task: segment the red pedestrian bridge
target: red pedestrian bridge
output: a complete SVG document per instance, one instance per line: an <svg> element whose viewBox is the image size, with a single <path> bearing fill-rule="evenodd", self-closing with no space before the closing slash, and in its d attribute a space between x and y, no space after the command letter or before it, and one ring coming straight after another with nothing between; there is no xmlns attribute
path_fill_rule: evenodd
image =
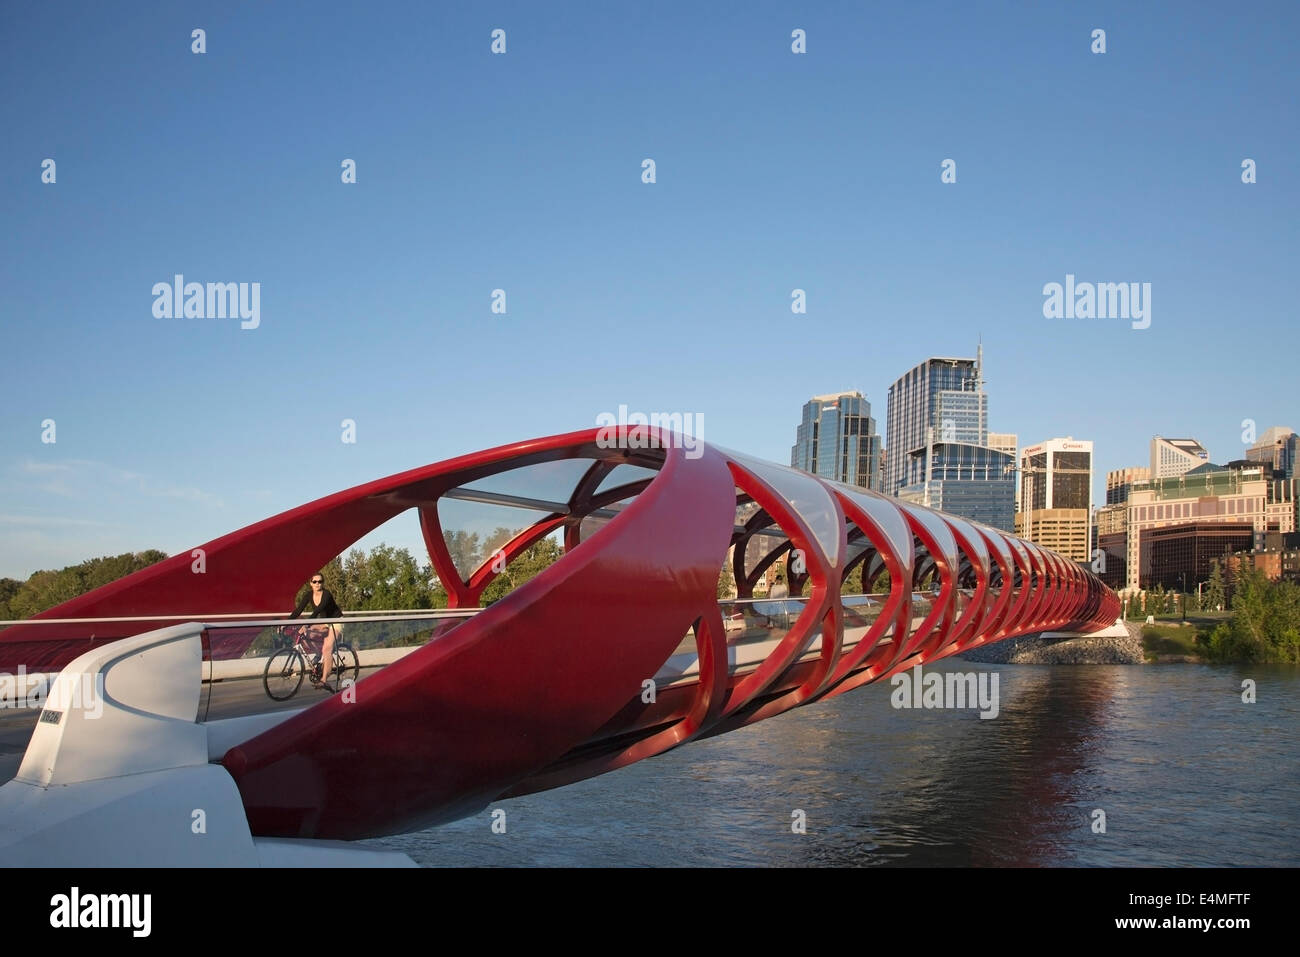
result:
<svg viewBox="0 0 1300 957"><path fill-rule="evenodd" d="M576 432L512 444L394 475L304 505L212 541L0 632L0 671L55 672L73 688L74 673L99 675L113 722L78 721L47 704L17 778L3 789L78 784L201 765L236 789L251 838L363 838L414 830L474 813L497 799L555 787L613 770L702 737L724 733L983 644L1038 631L1092 633L1116 622L1120 601L1094 574L1054 553L976 523L713 446L636 426ZM348 615L330 622L359 658L359 680L332 696L307 688L282 703L266 696L264 678L285 608L304 581L364 536L405 512L414 513L448 608ZM545 538L559 559L484 608L484 592ZM490 554L464 547L471 534L485 540L497 532ZM729 569L737 597L718 600L724 565ZM783 571L785 588L766 590L772 568Z"/></svg>

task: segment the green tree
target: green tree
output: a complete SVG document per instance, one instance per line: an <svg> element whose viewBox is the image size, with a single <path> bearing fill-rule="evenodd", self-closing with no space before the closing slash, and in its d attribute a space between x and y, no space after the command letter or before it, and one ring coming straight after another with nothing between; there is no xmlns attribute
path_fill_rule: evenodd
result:
<svg viewBox="0 0 1300 957"><path fill-rule="evenodd" d="M478 565L491 558L500 549L506 545L517 536L522 529L511 529L499 526L483 540L481 551L478 557Z"/></svg>
<svg viewBox="0 0 1300 957"><path fill-rule="evenodd" d="M321 571L327 588L334 596L344 613L371 613L448 607L446 590L433 584L430 565L418 563L408 550L381 543L368 553L359 548L353 548L346 555L336 556ZM416 624L399 622L358 622L346 622L343 628L343 639L357 649L416 645L427 641L434 627L425 623ZM309 591L309 585L305 585L294 600L301 601Z"/></svg>
<svg viewBox="0 0 1300 957"><path fill-rule="evenodd" d="M166 554L158 550L148 550L138 553L131 553L88 560L77 567L82 586L87 591L115 581L166 558Z"/></svg>
<svg viewBox="0 0 1300 957"><path fill-rule="evenodd" d="M11 619L27 618L147 567L167 557L165 553L157 550L148 550L137 553L129 553L92 559L60 570L42 570L35 573L13 590L5 604L4 614Z"/></svg>
<svg viewBox="0 0 1300 957"><path fill-rule="evenodd" d="M872 585L871 592L874 594L887 594L890 590L892 586L890 574L886 568L877 577Z"/></svg>
<svg viewBox="0 0 1300 957"><path fill-rule="evenodd" d="M1237 573L1232 605L1233 617L1217 626L1211 636L1209 647L1211 657L1221 661L1300 664L1300 587L1293 582L1271 583L1262 570L1243 566Z"/></svg>
<svg viewBox="0 0 1300 957"><path fill-rule="evenodd" d="M1164 590L1162 584L1157 584L1154 589L1149 590L1147 595L1146 610L1146 615L1159 615L1163 613L1163 608L1165 596Z"/></svg>
<svg viewBox="0 0 1300 957"><path fill-rule="evenodd" d="M321 572L328 588L344 612L421 609L434 607L429 567L418 563L408 550L381 543L367 553L356 547L345 556L333 558ZM310 586L305 586L294 599L299 602L307 593Z"/></svg>
<svg viewBox="0 0 1300 957"><path fill-rule="evenodd" d="M365 569L368 559L366 553L358 548L353 548L345 555L335 556L321 572L325 582L325 587L329 589L342 610L362 610L364 606L364 597L359 583L365 578Z"/></svg>
<svg viewBox="0 0 1300 957"><path fill-rule="evenodd" d="M16 579L6 578L0 578L0 620L6 620L11 618L9 607L9 602L17 593L21 587L22 583Z"/></svg>
<svg viewBox="0 0 1300 957"><path fill-rule="evenodd" d="M366 576L359 584L363 601L361 608L367 610L412 609L429 607L428 578L408 550L380 544L371 551L366 566Z"/></svg>
<svg viewBox="0 0 1300 957"><path fill-rule="evenodd" d="M737 591L729 554L727 559L722 566L717 585L717 598L721 600L730 599L736 597Z"/></svg>
<svg viewBox="0 0 1300 957"><path fill-rule="evenodd" d="M478 533L471 533L461 530L444 533L444 539L454 565L461 575L467 577L481 562L482 550Z"/></svg>
<svg viewBox="0 0 1300 957"><path fill-rule="evenodd" d="M27 580L9 602L11 611L15 618L28 618L85 593L73 566L60 571L46 570L37 571Z"/></svg>
<svg viewBox="0 0 1300 957"><path fill-rule="evenodd" d="M480 604L485 606L499 599L534 577L556 562L563 554L561 546L549 536L536 542L517 556L490 582L481 595Z"/></svg>
<svg viewBox="0 0 1300 957"><path fill-rule="evenodd" d="M1214 560L1209 581L1204 591L1206 610L1217 611L1222 610L1225 600L1225 590L1223 573L1219 562Z"/></svg>

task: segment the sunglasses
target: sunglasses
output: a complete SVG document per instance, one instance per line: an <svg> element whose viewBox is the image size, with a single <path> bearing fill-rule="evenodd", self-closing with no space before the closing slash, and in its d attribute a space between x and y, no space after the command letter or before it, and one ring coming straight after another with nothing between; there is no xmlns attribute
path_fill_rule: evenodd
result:
<svg viewBox="0 0 1300 957"><path fill-rule="evenodd" d="M312 579L310 584L323 584L323 579Z"/></svg>

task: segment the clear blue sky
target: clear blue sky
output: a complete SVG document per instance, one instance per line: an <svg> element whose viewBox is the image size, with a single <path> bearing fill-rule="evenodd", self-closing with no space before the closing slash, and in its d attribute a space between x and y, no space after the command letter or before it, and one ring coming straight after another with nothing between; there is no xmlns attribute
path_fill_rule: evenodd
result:
<svg viewBox="0 0 1300 957"><path fill-rule="evenodd" d="M802 404L814 393L862 389L883 429L888 384L927 355L972 355L982 334L993 430L1018 432L1022 445L1063 434L1095 441L1098 489L1108 468L1146 464L1151 435L1196 436L1219 462L1241 455L1241 420L1296 427L1298 138L1297 4L910 3L901 5L732 3L310 4L196 3L0 5L0 342L0 575L21 576L99 555L156 546L174 553L323 494L490 445L594 425L598 413L619 409L703 414L705 439L786 463ZM1123 319L1044 319L1042 287L1070 273L1085 281L1152 283L1152 326L1136 331ZM193 281L261 282L261 323L154 318L152 287L178 273ZM791 289L807 290L808 314L791 314ZM508 314L491 314L490 291L506 289ZM491 55L490 31L507 30L507 54ZM807 54L790 53L792 29L807 30ZM357 161L357 184L340 183L342 159ZM190 53L193 28L207 30L207 53ZM1092 29L1106 29L1107 53L1090 53ZM342 419L357 421L356 445L340 442ZM1258 163L1258 184L1242 184L1240 162ZM940 163L956 160L957 184L940 183ZM655 159L658 183L641 183L642 159ZM57 161L57 183L41 183L43 159ZM56 420L57 443L40 442L44 419Z"/></svg>

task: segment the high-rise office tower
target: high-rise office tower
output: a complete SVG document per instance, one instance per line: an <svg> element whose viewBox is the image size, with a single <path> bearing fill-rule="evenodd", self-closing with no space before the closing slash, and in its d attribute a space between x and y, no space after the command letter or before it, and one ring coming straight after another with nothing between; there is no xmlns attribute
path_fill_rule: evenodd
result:
<svg viewBox="0 0 1300 957"><path fill-rule="evenodd" d="M882 491L1008 531L1014 530L1015 455L989 447L987 395L983 389L981 348L974 359L935 357L925 360L898 379L889 389L887 415L886 484Z"/></svg>
<svg viewBox="0 0 1300 957"><path fill-rule="evenodd" d="M1150 469L1146 467L1132 467L1108 471L1107 478L1106 505L1121 504L1127 502L1129 494L1134 483L1140 481L1149 481L1152 477Z"/></svg>
<svg viewBox="0 0 1300 957"><path fill-rule="evenodd" d="M1178 476L1186 473L1192 469L1206 464L1209 460L1208 452L1197 440L1188 438L1180 439L1170 439L1155 435L1150 444L1150 463L1151 479L1158 479Z"/></svg>
<svg viewBox="0 0 1300 957"><path fill-rule="evenodd" d="M888 390L887 423L886 494L896 494L903 487L924 479L925 456L921 454L927 446L938 442L988 446L987 396L983 389L979 358L934 358L924 361L900 377Z"/></svg>
<svg viewBox="0 0 1300 957"><path fill-rule="evenodd" d="M1276 478L1297 478L1296 461L1300 456L1300 435L1288 427L1274 427L1265 431L1245 453L1245 460L1269 463L1273 468Z"/></svg>
<svg viewBox="0 0 1300 957"><path fill-rule="evenodd" d="M1022 449L1020 462L1021 484L1021 509L1016 522L1016 534L1076 561L1088 561L1091 551L1091 495L1093 442L1075 440L1071 437L1053 439Z"/></svg>
<svg viewBox="0 0 1300 957"><path fill-rule="evenodd" d="M874 489L878 487L877 478L881 453L881 438L876 432L876 421L872 418L870 403L860 392L842 392L816 396L803 406L802 417L791 452L791 466L847 484Z"/></svg>

